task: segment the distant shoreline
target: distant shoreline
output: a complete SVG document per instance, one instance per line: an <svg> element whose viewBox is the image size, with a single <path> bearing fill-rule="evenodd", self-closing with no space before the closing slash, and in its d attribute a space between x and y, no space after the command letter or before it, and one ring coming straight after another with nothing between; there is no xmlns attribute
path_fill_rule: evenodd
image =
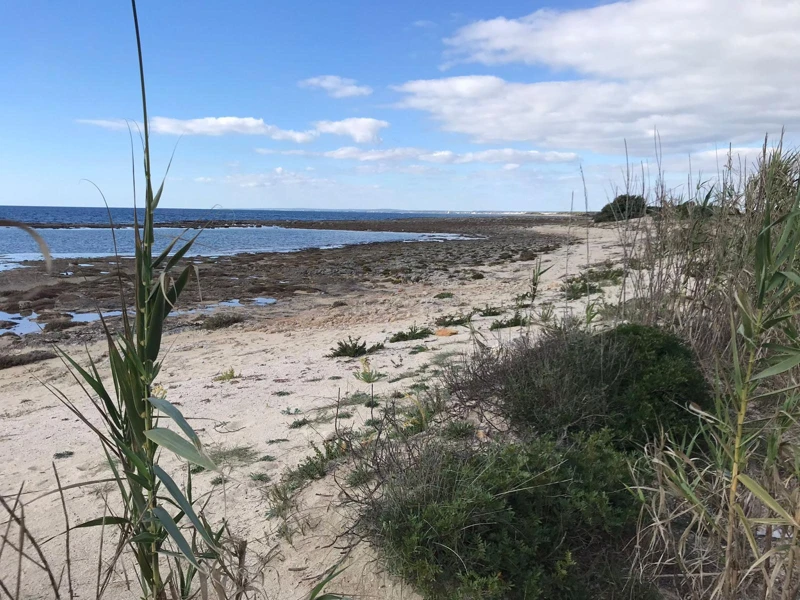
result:
<svg viewBox="0 0 800 600"><path fill-rule="evenodd" d="M321 229L338 230L418 232L410 225L421 223L445 223L449 221L458 222L458 230L463 231L465 221L482 221L488 219L554 219L558 224L569 218L582 218L586 213L540 212L465 212L463 213L433 213L428 216L410 217L400 212L396 217L369 220L359 219L315 219L311 220L295 219L284 220L276 219L261 220L251 219L183 220L154 223L154 228L163 229L173 228L182 229L254 228L275 227L302 229ZM35 229L112 229L108 223L75 223L29 222L24 223ZM134 223L127 222L113 224L114 230L133 229ZM420 233L432 232L427 225ZM395 227L399 223L400 228Z"/></svg>

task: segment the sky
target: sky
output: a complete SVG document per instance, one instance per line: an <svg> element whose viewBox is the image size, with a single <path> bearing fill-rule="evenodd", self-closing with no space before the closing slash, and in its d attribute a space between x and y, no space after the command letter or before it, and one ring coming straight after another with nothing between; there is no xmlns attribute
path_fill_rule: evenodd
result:
<svg viewBox="0 0 800 600"><path fill-rule="evenodd" d="M736 165L752 165L767 134L776 141L783 127L790 144L800 124L800 82L795 61L800 51L800 0L632 0L621 2L486 0L322 1L277 2L140 0L138 7L146 73L154 172L160 178L175 152L161 206L178 207L451 210L542 210L597 209L624 188L632 172L636 187L653 184L660 169L674 194L688 194L697 181L714 178L731 147ZM135 39L130 4L124 0L27 1L0 0L0 111L5 121L0 133L0 205L97 206L103 201L88 180L99 186L111 206L132 206L130 125L142 122Z"/></svg>

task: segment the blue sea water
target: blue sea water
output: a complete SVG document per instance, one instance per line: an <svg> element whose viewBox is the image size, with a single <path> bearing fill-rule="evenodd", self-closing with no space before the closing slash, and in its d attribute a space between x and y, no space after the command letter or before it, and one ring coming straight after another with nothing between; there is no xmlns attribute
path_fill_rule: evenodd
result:
<svg viewBox="0 0 800 600"><path fill-rule="evenodd" d="M307 221L330 220L357 220L366 221L438 216L464 216L470 213L396 211L322 210L302 210L208 209L189 209L159 208L155 214L155 223L173 223L187 221L212 222L217 221ZM115 226L134 224L134 212L132 208L113 207L108 210L102 206L88 207L0 206L0 219L8 219L37 224L109 225L109 211ZM143 211L139 209L139 221L143 220Z"/></svg>
<svg viewBox="0 0 800 600"><path fill-rule="evenodd" d="M111 215L117 229L90 227L86 226L109 224L106 208L0 206L0 218L30 223L74 226L68 229L42 227L39 231L55 258L97 258L115 255L131 256L134 251L133 209L111 208ZM356 244L391 241L412 241L453 238L458 236L397 232L347 231L271 227L228 227L205 229L195 243L189 256L213 256L263 252L290 252L310 248L328 248ZM439 215L444 213L357 211L307 211L249 210L233 211L185 209L159 209L156 213L158 222L236 220L310 221L317 220L381 220ZM38 246L30 236L15 228L0 227L0 271L17 267L21 261L42 259ZM198 231L159 226L155 231L155 249L157 253L178 236L188 239Z"/></svg>

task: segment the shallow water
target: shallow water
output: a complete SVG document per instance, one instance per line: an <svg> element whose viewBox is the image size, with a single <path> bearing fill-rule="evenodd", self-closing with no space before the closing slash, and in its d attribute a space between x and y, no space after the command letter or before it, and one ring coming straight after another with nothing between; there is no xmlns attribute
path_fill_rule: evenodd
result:
<svg viewBox="0 0 800 600"><path fill-rule="evenodd" d="M212 257L248 253L273 252L292 252L310 248L331 248L376 242L436 240L457 239L458 235L387 232L291 229L278 227L231 227L204 230L186 255ZM130 229L117 229L84 228L80 229L43 229L38 231L47 243L54 258L91 258L114 256L116 249L120 256L132 256L134 252L134 231ZM0 227L0 271L16 267L22 261L43 259L36 244L26 233L17 229ZM177 237L187 241L197 234L197 230L184 230L176 228L156 228L155 233L154 253L158 253Z"/></svg>
<svg viewBox="0 0 800 600"><path fill-rule="evenodd" d="M11 313L0 311L0 335L7 333L12 333L20 336L39 333L43 332L45 323L37 320L39 315L35 312L25 313ZM203 312L212 312L219 307L268 306L277 303L276 299L259 297L242 303L239 299L235 299L207 305L199 309L177 310L171 312L170 316ZM114 318L122 315L122 311L88 312L84 313L74 312L65 312L64 315L70 315L70 321L77 323L90 323L100 320L101 313L103 318ZM14 324L10 327L5 327L1 324L5 321Z"/></svg>

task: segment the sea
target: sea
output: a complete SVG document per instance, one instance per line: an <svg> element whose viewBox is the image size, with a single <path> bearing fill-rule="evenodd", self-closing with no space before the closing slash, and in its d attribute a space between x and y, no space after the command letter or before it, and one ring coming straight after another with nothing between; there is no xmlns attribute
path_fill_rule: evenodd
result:
<svg viewBox="0 0 800 600"><path fill-rule="evenodd" d="M45 239L53 258L98 258L112 256L132 256L134 249L134 213L133 208L12 206L0 206L0 218L43 226L36 231ZM234 226L204 229L194 244L190 256L216 256L246 253L275 252L291 252L311 248L333 248L347 245L394 241L448 240L460 236L449 234L303 229L268 226L262 227ZM183 222L210 223L218 222L351 220L368 221L430 217L465 216L471 213L335 210L272 210L190 209L158 208L154 222L163 224ZM19 267L23 261L40 260L42 256L36 243L28 234L16 228L0 227L0 271ZM156 227L154 252L159 252L177 237L188 240L199 231L170 227ZM139 223L144 218L140 210Z"/></svg>

